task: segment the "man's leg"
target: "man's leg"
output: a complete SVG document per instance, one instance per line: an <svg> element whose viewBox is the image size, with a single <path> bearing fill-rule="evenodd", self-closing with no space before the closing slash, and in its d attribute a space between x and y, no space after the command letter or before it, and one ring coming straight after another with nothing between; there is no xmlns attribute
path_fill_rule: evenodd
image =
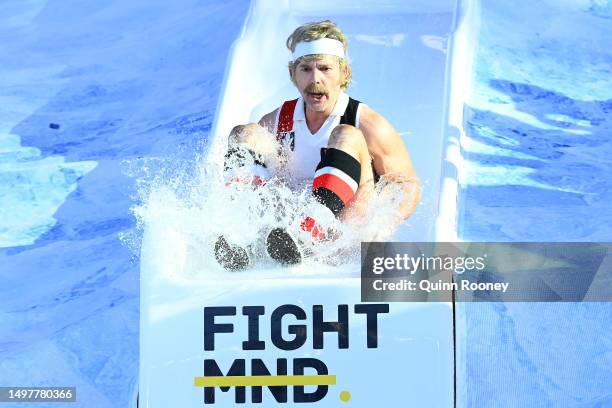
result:
<svg viewBox="0 0 612 408"><path fill-rule="evenodd" d="M258 124L248 124L234 127L230 133L228 140L228 149L224 158L224 177L227 185L249 185L255 188L265 183L273 174L276 164L276 158L277 144L274 136ZM226 269L232 271L237 271L247 268L250 262L249 250L229 242L224 236L220 235L214 245L215 257L218 263Z"/></svg>
<svg viewBox="0 0 612 408"><path fill-rule="evenodd" d="M251 124L235 126L230 133L228 140L228 148L225 158L224 170L228 179L240 179L246 176L252 176L255 180L268 179L278 165L278 144L272 134L258 124L252 122Z"/></svg>
<svg viewBox="0 0 612 408"><path fill-rule="evenodd" d="M364 195L373 189L373 173L370 155L362 132L357 128L347 125L339 125L333 130L328 143L328 147L322 151L321 161L317 167L313 184L313 193L318 200L332 211L336 217L342 218L343 210L356 199L358 195Z"/></svg>
<svg viewBox="0 0 612 408"><path fill-rule="evenodd" d="M373 187L373 174L371 160L364 137L361 131L353 126L339 125L332 131L327 148L322 149L320 162L316 170L313 182L313 194L317 200L331 210L337 218L342 219L347 209L352 209L353 203L360 195L365 196ZM268 252L273 259L285 264L295 264L300 262L302 257L302 247L284 228L276 228L269 233L267 240ZM307 231L317 242L330 238L327 230L321 226L311 217L306 217L301 224L302 230Z"/></svg>

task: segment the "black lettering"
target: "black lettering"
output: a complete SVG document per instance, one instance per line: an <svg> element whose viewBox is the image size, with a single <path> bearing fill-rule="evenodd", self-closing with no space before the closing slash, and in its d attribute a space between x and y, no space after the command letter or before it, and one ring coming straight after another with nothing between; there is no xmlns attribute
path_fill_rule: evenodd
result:
<svg viewBox="0 0 612 408"><path fill-rule="evenodd" d="M349 338L348 329L349 331L348 305L338 305L338 321L328 322L323 321L323 305L313 305L313 349L322 349L324 343L323 338L325 332L338 332L338 347L341 349L345 349L349 347Z"/></svg>
<svg viewBox="0 0 612 408"><path fill-rule="evenodd" d="M204 377L213 377L224 376L220 369L215 360L211 359L204 359ZM232 364L226 376L245 376L245 359L236 359ZM215 404L215 387L204 387L204 404ZM246 390L244 386L235 387L235 402L238 404L242 404L246 402ZM222 392L226 392L229 391L230 387L219 387Z"/></svg>
<svg viewBox="0 0 612 408"><path fill-rule="evenodd" d="M242 342L242 346L243 350L265 350L265 342L259 339L259 316L264 315L265 313L265 306L244 306L242 309L242 314L248 317L248 341Z"/></svg>
<svg viewBox="0 0 612 408"><path fill-rule="evenodd" d="M236 307L204 307L204 350L209 351L214 350L214 337L215 333L233 333L233 324L228 323L220 324L215 324L215 316L232 316L236 315Z"/></svg>
<svg viewBox="0 0 612 408"><path fill-rule="evenodd" d="M355 314L366 314L367 322L367 348L377 348L378 344L378 325L377 320L378 314L383 313L389 313L389 304L357 304L354 308Z"/></svg>
<svg viewBox="0 0 612 408"><path fill-rule="evenodd" d="M329 387L326 385L318 385L316 390L311 393L305 393L305 386L294 386L293 395L293 402L300 403L310 403L319 401L326 396ZM317 375L327 375L328 371L327 366L320 360L312 358L295 358L293 365L293 375L304 375L305 369L307 367L316 369Z"/></svg>
<svg viewBox="0 0 612 408"><path fill-rule="evenodd" d="M287 401L288 386L267 386L277 403L286 403ZM251 375L255 376L268 375L272 375L261 359L253 359L252 362ZM262 403L262 387L258 386L252 386L252 403ZM277 359L277 375L287 375L287 359Z"/></svg>
<svg viewBox="0 0 612 408"><path fill-rule="evenodd" d="M285 340L282 336L282 318L286 315L293 315L298 320L306 320L306 313L299 306L287 304L278 307L272 314L271 319L271 338L274 346L280 349L288 351L297 349L303 345L306 341L306 325L288 325L288 333L294 335L293 340Z"/></svg>

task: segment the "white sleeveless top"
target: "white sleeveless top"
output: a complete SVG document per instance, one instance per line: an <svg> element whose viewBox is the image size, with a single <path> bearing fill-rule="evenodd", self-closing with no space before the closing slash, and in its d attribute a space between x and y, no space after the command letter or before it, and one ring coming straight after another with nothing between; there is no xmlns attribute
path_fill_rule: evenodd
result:
<svg viewBox="0 0 612 408"><path fill-rule="evenodd" d="M295 140L295 145L288 169L293 178L297 181L312 181L317 166L321 159L320 152L321 148L326 147L332 130L339 125L342 116L346 110L350 99L346 93L341 92L335 105L330 115L316 133L312 134L308 128L305 113L305 105L302 97L299 98L295 107L293 115L293 129ZM277 134L279 117L281 109L279 108L277 112L275 124L274 134ZM356 124L359 123L357 118Z"/></svg>

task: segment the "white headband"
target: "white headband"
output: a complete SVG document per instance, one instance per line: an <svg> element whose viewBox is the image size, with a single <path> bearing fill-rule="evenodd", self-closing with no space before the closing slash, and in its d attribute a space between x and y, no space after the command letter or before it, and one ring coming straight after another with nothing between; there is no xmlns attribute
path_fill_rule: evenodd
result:
<svg viewBox="0 0 612 408"><path fill-rule="evenodd" d="M305 42L301 42L296 45L295 50L292 55L294 61L303 56L308 55L318 54L333 55L343 59L345 58L345 51L342 42L334 39L326 38L322 38L313 41Z"/></svg>

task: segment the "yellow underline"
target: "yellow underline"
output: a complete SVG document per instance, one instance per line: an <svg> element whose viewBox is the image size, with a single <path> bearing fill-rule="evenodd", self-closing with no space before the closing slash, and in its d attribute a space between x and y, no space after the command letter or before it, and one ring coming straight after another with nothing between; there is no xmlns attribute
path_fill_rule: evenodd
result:
<svg viewBox="0 0 612 408"><path fill-rule="evenodd" d="M244 386L288 386L292 385L296 386L309 385L336 385L336 375L304 375L284 376L227 376L205 377L194 377L194 386L199 387Z"/></svg>

